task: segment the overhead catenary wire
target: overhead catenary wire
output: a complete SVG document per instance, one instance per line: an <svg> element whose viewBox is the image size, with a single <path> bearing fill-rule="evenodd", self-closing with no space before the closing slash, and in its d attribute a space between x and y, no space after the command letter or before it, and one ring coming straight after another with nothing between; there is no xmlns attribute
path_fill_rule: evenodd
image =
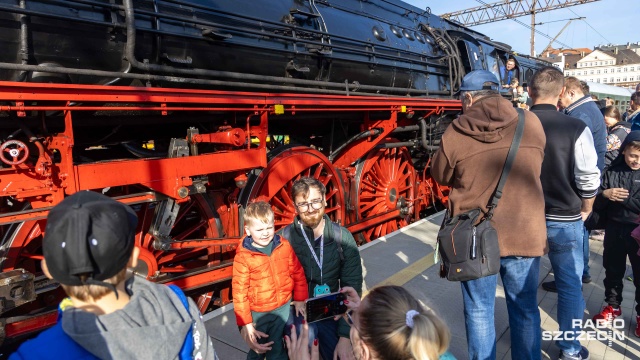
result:
<svg viewBox="0 0 640 360"><path fill-rule="evenodd" d="M585 20L585 18L581 19L584 21L587 26L588 26L593 30L605 40L609 43L613 43L610 41L605 37ZM574 15L579 16L581 15L579 15L572 10L568 8L568 10L572 12Z"/></svg>
<svg viewBox="0 0 640 360"><path fill-rule="evenodd" d="M529 29L530 30L532 30L532 27L521 21L515 18L511 18L513 21ZM554 39L550 36L536 29L533 29L535 33L536 33L550 40ZM570 48L572 47L557 40L556 40L553 41L565 48ZM486 6L490 6L487 3L481 0L475 0L478 2ZM501 12L506 16L508 15L503 11L505 10L500 9Z"/></svg>

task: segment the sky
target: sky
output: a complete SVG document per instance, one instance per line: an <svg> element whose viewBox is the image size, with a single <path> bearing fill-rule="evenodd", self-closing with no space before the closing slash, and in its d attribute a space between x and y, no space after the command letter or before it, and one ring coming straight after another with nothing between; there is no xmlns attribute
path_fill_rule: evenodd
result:
<svg viewBox="0 0 640 360"><path fill-rule="evenodd" d="M544 24L535 26L537 30L554 38L570 18L585 17L585 20L574 20L557 39L563 43L574 48L586 47L592 49L597 45L634 43L640 41L640 32L630 31L640 20L640 8L635 0L602 0L594 2L560 9L537 13L535 22ZM530 38L531 30L511 20L504 20L472 27L472 29L488 36L496 41L507 43L517 52L529 55L530 51ZM450 12L481 6L482 4L474 0L403 0L422 9L430 7L433 14L439 15ZM535 40L535 49L538 54L551 40L536 33ZM526 15L516 19L529 25L531 21L531 15ZM496 0L482 0L488 4L499 2ZM554 43L553 48L558 48L562 46Z"/></svg>

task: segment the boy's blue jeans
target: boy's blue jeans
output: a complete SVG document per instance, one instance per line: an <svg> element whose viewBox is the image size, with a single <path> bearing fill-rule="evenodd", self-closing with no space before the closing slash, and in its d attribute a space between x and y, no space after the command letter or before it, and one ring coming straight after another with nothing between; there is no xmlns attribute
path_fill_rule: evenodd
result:
<svg viewBox="0 0 640 360"><path fill-rule="evenodd" d="M582 279L584 263L583 254L583 246L584 224L582 220L570 222L563 222L547 221L547 235L549 247L549 257L553 270L558 293L557 318L560 331L576 333L581 330L579 326L573 326L573 319L583 319L585 304L582 292ZM556 345L564 352L570 354L576 354L582 349L579 340L559 340Z"/></svg>
<svg viewBox="0 0 640 360"><path fill-rule="evenodd" d="M511 335L511 350L513 359L533 360L541 359L541 338L540 315L537 302L537 291L539 271L540 257L510 257L501 257L500 275L503 283L507 305ZM474 280L461 282L463 297L466 331L468 344L469 358L483 360L496 358L496 339L494 319L494 314L497 282L498 274Z"/></svg>

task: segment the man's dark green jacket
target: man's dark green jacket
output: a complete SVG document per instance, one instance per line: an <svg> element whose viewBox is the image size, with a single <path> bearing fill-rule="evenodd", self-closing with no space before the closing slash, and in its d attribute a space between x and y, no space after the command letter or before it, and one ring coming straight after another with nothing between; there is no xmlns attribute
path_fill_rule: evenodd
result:
<svg viewBox="0 0 640 360"><path fill-rule="evenodd" d="M324 253L322 279L318 265L313 257L302 233L299 217L295 217L289 240L304 270L308 286L309 297L314 297L314 289L316 285L328 284L331 292L337 292L340 287L348 286L352 287L361 295L363 278L361 259L357 245L351 233L345 228L341 226L342 236L342 245L344 260L341 265L340 256L329 216L325 215L324 240ZM306 234L314 249L316 255L320 260L320 242L315 241L312 229L303 225ZM338 331L339 336L349 338L350 326L341 318ZM282 229L277 233L282 235Z"/></svg>

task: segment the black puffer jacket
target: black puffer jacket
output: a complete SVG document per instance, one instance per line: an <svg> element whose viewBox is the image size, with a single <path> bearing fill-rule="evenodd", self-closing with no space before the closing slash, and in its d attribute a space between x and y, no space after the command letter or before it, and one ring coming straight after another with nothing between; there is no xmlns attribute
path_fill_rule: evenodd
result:
<svg viewBox="0 0 640 360"><path fill-rule="evenodd" d="M628 224L637 224L637 220L640 215L640 170L633 170L628 166L624 160L624 155L620 153L618 157L614 160L604 174L601 185L601 191L612 188L623 188L629 190L629 196L624 201L620 202L609 201L606 212L607 218L611 221ZM620 149L622 152L626 145L632 141L640 141L640 131L631 131L627 136Z"/></svg>

